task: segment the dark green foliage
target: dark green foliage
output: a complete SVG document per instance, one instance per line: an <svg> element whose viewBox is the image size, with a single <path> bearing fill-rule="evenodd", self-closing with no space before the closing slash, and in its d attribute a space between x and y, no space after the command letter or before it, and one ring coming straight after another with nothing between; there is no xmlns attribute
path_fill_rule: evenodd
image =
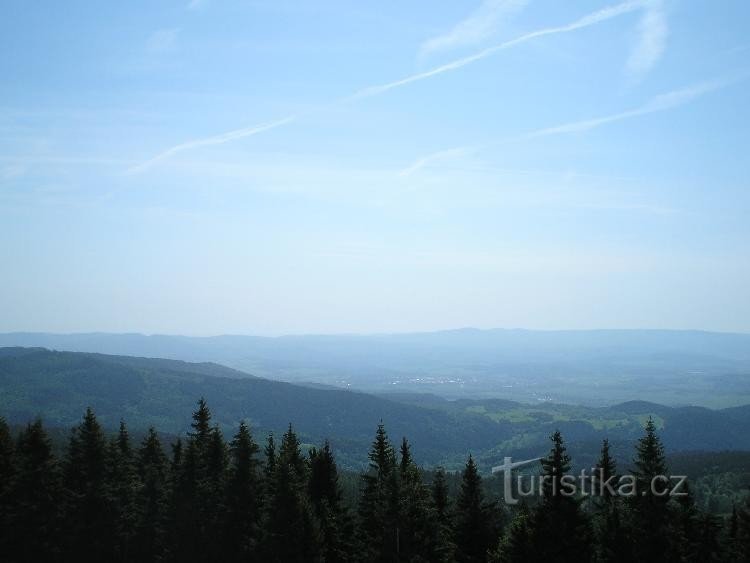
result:
<svg viewBox="0 0 750 563"><path fill-rule="evenodd" d="M266 460L265 467L265 474L267 478L268 478L274 474L276 467L276 448L274 438L272 432L267 439L267 443L264 450Z"/></svg>
<svg viewBox="0 0 750 563"><path fill-rule="evenodd" d="M69 543L69 553L80 560L100 561L114 557L116 542L117 516L108 485L108 445L103 432L91 408L88 408L82 422L73 430L70 440L64 472L64 482L66 502L65 537Z"/></svg>
<svg viewBox="0 0 750 563"><path fill-rule="evenodd" d="M137 508L134 546L131 551L135 560L156 560L167 553L168 540L169 502L169 490L170 468L158 436L154 428L150 428L137 453L137 466L140 485L137 491ZM174 449L178 468L182 442L178 441Z"/></svg>
<svg viewBox="0 0 750 563"><path fill-rule="evenodd" d="M602 444L600 456L595 469L593 484L596 496L594 502L596 507L593 518L593 532L596 540L594 543L596 551L594 557L597 562L619 562L626 563L632 559L632 547L628 537L626 524L623 520L623 509L621 499L612 494L611 488L605 485L609 483L613 488L617 488L617 465L611 454L609 442L606 438Z"/></svg>
<svg viewBox="0 0 750 563"><path fill-rule="evenodd" d="M122 418L127 419L132 433L144 433L151 424L164 433L181 434L189 423L196 398L211 389L212 425L218 425L227 437L236 433L236 421L252 419L259 442L272 430L278 438L291 420L305 443L321 443L326 438L335 439L339 468L359 470L368 449L373 429L380 418L387 420L392 436L406 436L419 447L420 463L462 467L467 450L473 451L478 462L484 461L498 444L505 443L502 454L522 458L542 452L551 431L558 427L569 441L570 452L582 466L591 467L596 460L603 426L607 428L614 447L631 443L641 434L643 415L654 414L662 439L670 450L750 450L750 434L742 430L750 425L750 407L713 410L690 407L671 408L641 401L600 408L543 403L530 405L495 399L449 400L391 393L385 398L337 389L317 389L257 378L214 364L200 364L158 359L52 351L40 349L7 348L0 351L0 410L10 425L22 425L42 412L49 432L79 423L82 405L95 405L98 421L106 428L114 428ZM744 501L725 494L735 484L726 482L721 498L712 499L717 512L730 513L732 504ZM696 486L696 499L702 509L707 495ZM749 467L745 453L744 468ZM516 446L522 437L524 446Z"/></svg>
<svg viewBox="0 0 750 563"><path fill-rule="evenodd" d="M421 472L412 459L409 442L404 437L400 451L399 476L398 543L397 547L399 557L407 561L444 561L449 559L452 546L448 535L442 534L445 530L441 529L440 524L430 488L423 483Z"/></svg>
<svg viewBox="0 0 750 563"><path fill-rule="evenodd" d="M221 515L223 511L224 490L228 460L226 448L221 432L217 427L211 427L211 412L202 398L193 416L192 430L189 434L179 465L175 467L173 507L176 511L174 521L176 534L188 540L179 544L179 558L183 560L193 560L202 558L217 559L221 552Z"/></svg>
<svg viewBox="0 0 750 563"><path fill-rule="evenodd" d="M591 560L591 540L588 522L580 507L579 499L569 494L571 490L565 477L570 469L570 460L561 435L558 430L550 438L553 444L548 456L542 460L542 498L533 515L533 544L536 556L543 560L565 562L583 562Z"/></svg>
<svg viewBox="0 0 750 563"><path fill-rule="evenodd" d="M9 529L12 517L10 507L10 496L11 484L13 480L16 467L14 463L14 450L13 441L7 424L4 418L0 417L0 528L5 529ZM9 539L10 534L3 534L0 538L0 552L6 551L10 547L4 543Z"/></svg>
<svg viewBox="0 0 750 563"><path fill-rule="evenodd" d="M2 475L0 559L10 563L32 561L150 561L393 562L473 562L660 561L686 563L746 562L750 553L750 504L738 505L726 523L700 510L691 494L659 500L659 495L639 495L625 499L606 495L582 502L581 496L561 495L571 462L559 431L552 435L552 448L543 462L544 492L536 503L501 509L494 500L491 479L484 483L474 458L470 455L461 477L447 474L440 468L433 473L429 487L406 439L402 440L398 457L381 423L370 450L368 471L359 477L358 499L347 500L346 490L358 488L351 474L340 473L328 442L304 455L299 437L289 425L278 448L270 437L264 467L248 425L241 423L228 446L202 399L193 415L193 426L185 439L174 442L170 462L153 427L135 448L124 424L108 439L90 408L73 432L61 462L55 458L50 441L38 419L21 430L15 443L0 420L0 469ZM652 421L637 446L634 477L641 485L667 470L661 444ZM602 480L617 473L617 467L605 440L598 463ZM647 531L643 518L659 529ZM503 535L501 522L510 517ZM459 488L455 499L448 493Z"/></svg>
<svg viewBox="0 0 750 563"><path fill-rule="evenodd" d="M678 498L676 506L670 520L672 535L677 541L674 542L677 557L682 561L694 563L714 563L721 560L721 548L719 544L720 525L713 516L701 513L695 505L692 493L688 487L685 491L685 495Z"/></svg>
<svg viewBox="0 0 750 563"><path fill-rule="evenodd" d="M488 550L493 549L499 536L498 532L495 528L492 512L493 506L485 503L482 488L482 480L472 456L469 455L464 471L460 492L456 500L454 527L454 538L456 546L456 560L464 562L482 562L487 560Z"/></svg>
<svg viewBox="0 0 750 563"><path fill-rule="evenodd" d="M282 438L274 471L270 476L272 483L267 504L265 529L266 534L262 548L263 557L265 561L296 562L314 560L318 558L321 548L321 540L319 526L311 507L307 493L308 465L301 452L299 439L290 424Z"/></svg>
<svg viewBox="0 0 750 563"><path fill-rule="evenodd" d="M497 549L491 555L490 560L494 563L498 562L513 563L525 563L533 561L537 561L537 553L535 549L534 540L532 516L525 504L520 504L508 528Z"/></svg>
<svg viewBox="0 0 750 563"><path fill-rule="evenodd" d="M114 549L117 558L127 560L134 545L134 538L137 522L136 498L140 483L136 468L134 456L131 446L129 435L124 422L121 420L118 436L108 444L107 450L106 471L107 493L115 529L115 544Z"/></svg>
<svg viewBox="0 0 750 563"><path fill-rule="evenodd" d="M378 427L369 454L369 469L362 477L362 488L358 506L359 522L359 550L364 561L392 561L396 556L398 549L398 477L394 450L381 421Z"/></svg>
<svg viewBox="0 0 750 563"><path fill-rule="evenodd" d="M648 563L666 560L675 550L669 528L669 496L662 494L666 484L653 481L659 476L668 475L663 446L656 432L656 425L650 416L645 427L645 435L637 442L633 474L635 478L636 494L630 497L631 521L633 532L635 556L640 560Z"/></svg>
<svg viewBox="0 0 750 563"><path fill-rule="evenodd" d="M736 510L735 522L730 533L730 554L734 557L734 561L740 561L745 562L750 561L750 497L745 506L741 509Z"/></svg>
<svg viewBox="0 0 750 563"><path fill-rule="evenodd" d="M326 440L322 449L318 450L314 448L310 451L310 475L308 485L308 491L313 510L321 529L321 557L328 562L336 563L350 560L353 556L353 545L351 540L354 532L354 522L349 512L343 504L342 495L336 463L328 441Z"/></svg>
<svg viewBox="0 0 750 563"><path fill-rule="evenodd" d="M260 524L261 512L261 477L259 473L259 462L257 456L259 448L253 439L250 431L243 420L230 445L230 467L227 481L225 510L222 516L225 560L236 561L246 560L256 554L261 534Z"/></svg>
<svg viewBox="0 0 750 563"><path fill-rule="evenodd" d="M29 424L19 436L15 447L15 477L10 483L7 503L2 504L9 509L11 517L6 526L10 533L6 536L10 541L3 552L11 555L9 559L19 561L37 561L54 560L60 556L62 538L60 534L62 492L59 467L57 461L52 454L50 443L42 427L41 421L37 419L34 423Z"/></svg>

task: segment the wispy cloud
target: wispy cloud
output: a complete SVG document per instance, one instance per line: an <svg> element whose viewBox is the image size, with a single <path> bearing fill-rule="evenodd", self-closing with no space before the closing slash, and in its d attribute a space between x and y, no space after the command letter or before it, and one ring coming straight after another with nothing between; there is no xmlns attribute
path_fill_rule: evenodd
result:
<svg viewBox="0 0 750 563"><path fill-rule="evenodd" d="M405 177L409 176L422 169L434 163L466 156L475 150L471 147L457 147L438 151L420 158L399 172L399 176Z"/></svg>
<svg viewBox="0 0 750 563"><path fill-rule="evenodd" d="M637 108L606 116L573 122L549 128L542 129L528 134L527 137L536 137L586 131L614 122L671 109L688 103L706 94L728 86L737 80L717 80L704 82L682 89L655 96L645 104Z"/></svg>
<svg viewBox="0 0 750 563"><path fill-rule="evenodd" d="M627 62L627 71L633 79L640 79L656 65L664 53L669 32L667 20L662 0L649 0L644 2L644 13L638 25L638 37Z"/></svg>
<svg viewBox="0 0 750 563"><path fill-rule="evenodd" d="M425 56L435 52L439 52L461 47L477 45L495 33L504 20L524 8L529 0L484 0L482 4L465 19L458 23L447 33L429 39L422 43L419 52L420 56Z"/></svg>
<svg viewBox="0 0 750 563"><path fill-rule="evenodd" d="M176 28L158 30L151 34L146 43L147 50L154 53L164 53L172 51L176 48L178 37L180 30Z"/></svg>
<svg viewBox="0 0 750 563"><path fill-rule="evenodd" d="M186 6L188 10L196 10L201 8L206 4L206 0L190 0Z"/></svg>
<svg viewBox="0 0 750 563"><path fill-rule="evenodd" d="M513 39L485 49L474 54L428 70L388 83L364 88L338 102L347 102L379 95L402 86L455 70L488 57L497 52L546 36L576 31L642 8L642 0L630 0L591 13L567 25L545 28L525 34ZM202 146L220 144L257 134L290 123L296 116L290 116L273 122L228 132L204 139L196 140L180 144L168 149L151 159L129 170L132 173L139 172L178 153Z"/></svg>
<svg viewBox="0 0 750 563"><path fill-rule="evenodd" d="M186 142L172 147L164 151L152 158L136 166L132 167L127 171L130 173L137 173L145 170L157 163L167 159L181 152L196 148L207 146L223 144L235 140L247 137L282 126L291 122L297 117L293 115L278 120L250 127L235 130L209 137Z"/></svg>
<svg viewBox="0 0 750 563"><path fill-rule="evenodd" d="M350 99L355 99L374 96L405 85L458 69L488 57L498 52L545 36L566 33L589 27L616 17L643 8L642 0L632 0L608 7L589 14L567 25L545 28L524 34L518 37L485 49L474 54L453 61L426 71L419 73L385 84L368 87L358 91Z"/></svg>
<svg viewBox="0 0 750 563"><path fill-rule="evenodd" d="M27 170L26 166L19 164L11 164L0 169L0 179L7 181L16 178L23 176Z"/></svg>

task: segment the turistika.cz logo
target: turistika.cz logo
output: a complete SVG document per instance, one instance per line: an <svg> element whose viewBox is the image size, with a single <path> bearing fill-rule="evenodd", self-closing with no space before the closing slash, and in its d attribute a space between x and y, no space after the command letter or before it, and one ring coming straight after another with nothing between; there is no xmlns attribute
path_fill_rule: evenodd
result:
<svg viewBox="0 0 750 563"><path fill-rule="evenodd" d="M492 474L503 472L504 487L503 492L505 503L511 505L517 504L520 497L540 496L546 494L554 496L579 497L627 497L652 495L658 497L680 497L688 494L685 489L686 475L657 475L652 477L644 489L644 483L635 476L627 474L610 476L606 478L601 468L582 469L579 475L567 474L561 476L551 475L516 474L516 488L513 487L513 470L530 466L541 461L541 457L515 462L509 457L505 457L503 464L493 467Z"/></svg>

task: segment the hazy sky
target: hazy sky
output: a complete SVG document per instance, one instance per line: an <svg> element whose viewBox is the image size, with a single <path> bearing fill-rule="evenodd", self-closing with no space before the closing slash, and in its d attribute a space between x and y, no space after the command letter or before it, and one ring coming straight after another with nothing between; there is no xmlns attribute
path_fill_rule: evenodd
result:
<svg viewBox="0 0 750 563"><path fill-rule="evenodd" d="M468 326L545 328L650 327L750 331L750 3L743 0L639 2L524 0L369 2L209 0L101 2L5 0L0 13L0 330L169 332L183 334L402 331Z"/></svg>

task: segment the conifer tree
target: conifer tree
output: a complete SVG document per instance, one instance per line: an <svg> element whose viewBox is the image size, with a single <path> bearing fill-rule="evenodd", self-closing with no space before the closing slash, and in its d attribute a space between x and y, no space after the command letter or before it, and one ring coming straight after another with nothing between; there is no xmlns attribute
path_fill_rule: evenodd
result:
<svg viewBox="0 0 750 563"><path fill-rule="evenodd" d="M737 511L737 521L733 554L737 559L735 560L745 562L750 561L750 496L749 496L744 507Z"/></svg>
<svg viewBox="0 0 750 563"><path fill-rule="evenodd" d="M525 503L519 504L514 517L509 526L498 547L492 554L489 560L493 563L525 563L538 560L534 544L535 539L532 527L532 516Z"/></svg>
<svg viewBox="0 0 750 563"><path fill-rule="evenodd" d="M440 545L439 550L442 558L449 560L454 560L455 545L452 538L452 513L445 471L443 467L438 467L434 473L431 489L432 506L435 514L435 526Z"/></svg>
<svg viewBox="0 0 750 563"><path fill-rule="evenodd" d="M134 544L134 559L140 561L151 561L158 560L166 556L168 548L168 508L169 465L155 429L151 426L137 453L137 467L141 485L137 497L137 509L136 537ZM178 465L182 445L179 439L174 448Z"/></svg>
<svg viewBox="0 0 750 563"><path fill-rule="evenodd" d="M125 423L121 420L118 435L107 446L106 471L107 491L114 521L115 546L113 546L118 560L128 560L137 522L136 505L136 495L140 485L127 429Z"/></svg>
<svg viewBox="0 0 750 563"><path fill-rule="evenodd" d="M402 443L400 449L400 460L399 467L401 476L405 477L409 471L413 466L413 461L410 449L410 445L405 437L402 437Z"/></svg>
<svg viewBox="0 0 750 563"><path fill-rule="evenodd" d="M542 499L534 512L533 523L533 542L535 551L540 559L564 562L583 562L591 560L591 538L587 520L580 508L580 500L572 495L576 491L564 480L570 469L570 461L560 431L555 431L550 438L553 444L548 456L542 460Z"/></svg>
<svg viewBox="0 0 750 563"><path fill-rule="evenodd" d="M196 479L196 494L195 501L199 519L198 528L201 547L200 552L209 560L220 560L222 549L222 518L225 508L224 503L228 461L227 449L221 430L215 425L209 432L207 441L203 449L196 438L196 445L199 458Z"/></svg>
<svg viewBox="0 0 750 563"><path fill-rule="evenodd" d="M52 452L50 441L43 428L41 421L38 419L26 427L19 435L15 449L16 472L7 506L12 510L12 519L4 530L8 532L10 543L3 552L9 560L22 561L43 561L54 560L60 557L60 507L62 495L59 466Z"/></svg>
<svg viewBox="0 0 750 563"><path fill-rule="evenodd" d="M670 515L670 537L674 538L675 552L674 557L686 563L713 563L721 560L720 548L718 538L719 526L712 516L703 513L697 508L692 491L687 484L682 496L677 497L676 508Z"/></svg>
<svg viewBox="0 0 750 563"><path fill-rule="evenodd" d="M409 443L404 437L400 450L399 476L398 537L398 556L405 561L417 560L438 561L446 561L449 555L450 542L440 535L441 531L430 488L423 483L422 473L413 460Z"/></svg>
<svg viewBox="0 0 750 563"><path fill-rule="evenodd" d="M266 461L265 464L265 474L268 479L274 474L276 467L276 448L273 433L270 433L268 436L266 445L264 451Z"/></svg>
<svg viewBox="0 0 750 563"><path fill-rule="evenodd" d="M226 446L219 428L211 426L211 413L205 401L202 397L193 416L192 430L188 435L186 445L181 452L181 460L174 479L173 509L174 513L174 529L178 542L178 558L185 560L198 558L217 559L221 548L219 530L223 499L224 482L227 463Z"/></svg>
<svg viewBox="0 0 750 563"><path fill-rule="evenodd" d="M450 525L450 503L448 491L448 486L446 482L446 477L444 468L440 465L435 471L431 487L433 502L439 522L443 525Z"/></svg>
<svg viewBox="0 0 750 563"><path fill-rule="evenodd" d="M620 499L606 484L611 482L612 488L616 488L618 479L616 462L611 454L609 442L606 438L602 444L599 460L596 465L592 485L596 509L593 522L594 544L594 554L597 562L620 563L625 563L632 560L631 542L627 531Z"/></svg>
<svg viewBox="0 0 750 563"><path fill-rule="evenodd" d="M183 446L181 438L178 437L171 447L172 451L172 458L170 464L170 469L173 474L177 474L182 463L183 451Z"/></svg>
<svg viewBox="0 0 750 563"><path fill-rule="evenodd" d="M456 546L456 560L462 562L483 562L487 560L488 550L493 549L497 538L493 524L492 506L485 504L482 489L482 480L472 456L469 455L463 472L461 487L456 502L454 526L454 539Z"/></svg>
<svg viewBox="0 0 750 563"><path fill-rule="evenodd" d="M320 538L318 525L312 512L307 494L307 463L300 450L300 441L290 424L282 439L276 461L276 467L272 476L273 482L271 494L267 504L266 521L266 536L263 549L263 556L266 561L293 562L311 561L318 559L320 548Z"/></svg>
<svg viewBox="0 0 750 563"><path fill-rule="evenodd" d="M328 440L326 440L322 449L318 450L314 448L310 451L310 474L308 484L308 491L313 509L321 528L321 555L325 561L333 563L348 561L353 557L351 539L353 532L353 523L349 514L343 504L341 488L339 484L338 469Z"/></svg>
<svg viewBox="0 0 750 563"><path fill-rule="evenodd" d="M202 396L198 402L198 407L192 416L193 420L191 424L193 431L189 433L189 437L194 441L201 443L201 445L207 442L211 433L211 424L210 424L212 416L210 411L204 398Z"/></svg>
<svg viewBox="0 0 750 563"><path fill-rule="evenodd" d="M398 547L398 479L394 449L393 449L382 422L378 426L369 454L369 469L362 477L362 485L358 507L359 525L359 549L363 560L378 562L392 561L397 557Z"/></svg>
<svg viewBox="0 0 750 563"><path fill-rule="evenodd" d="M635 479L636 490L634 494L628 498L630 504L635 555L640 561L647 563L664 561L676 550L670 540L668 495L663 493L668 484L658 479L668 474L663 447L656 431L656 425L650 416L645 427L645 435L639 439L636 447L635 468L632 473Z"/></svg>
<svg viewBox="0 0 750 563"><path fill-rule="evenodd" d="M91 408L87 408L83 421L71 432L64 474L64 483L67 497L65 519L67 525L65 534L69 543L66 557L93 561L109 559L113 556L115 514L112 508L107 484L107 444L102 430Z"/></svg>
<svg viewBox="0 0 750 563"><path fill-rule="evenodd" d="M0 553L9 549L9 543L12 538L9 532L12 518L10 507L10 500L11 486L15 472L13 439L12 439L9 428L4 418L0 416Z"/></svg>
<svg viewBox="0 0 750 563"><path fill-rule="evenodd" d="M260 538L261 496L261 485L259 471L259 462L256 458L259 450L246 423L242 421L236 434L230 445L230 454L231 460L226 490L226 505L224 517L224 538L226 559L233 561L241 561L257 556L258 545Z"/></svg>

